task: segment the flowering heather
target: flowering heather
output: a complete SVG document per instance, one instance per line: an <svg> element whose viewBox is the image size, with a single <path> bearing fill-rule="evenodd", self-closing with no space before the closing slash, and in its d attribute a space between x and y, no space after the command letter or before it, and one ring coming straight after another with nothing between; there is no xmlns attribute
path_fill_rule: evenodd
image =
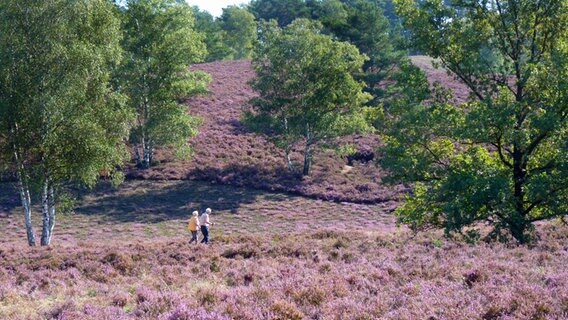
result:
<svg viewBox="0 0 568 320"><path fill-rule="evenodd" d="M217 236L211 246L188 245L185 238L178 236L168 240L153 240L133 239L127 243L94 241L79 247L28 248L21 245L0 249L0 319L321 319L559 319L568 317L568 249L567 227L555 224L538 227L554 236L545 236L535 248L502 246L497 244L472 246L445 240L432 232L415 236L403 230L381 235L360 231L353 232L322 230L299 233Z"/></svg>
<svg viewBox="0 0 568 320"><path fill-rule="evenodd" d="M194 69L205 71L212 75L213 79L208 96L196 97L187 101L191 113L202 117L204 122L197 137L192 142L195 151L193 158L187 161L174 161L169 150L160 150L156 158L162 163L149 170L140 170L130 167L127 174L130 178L157 179L189 179L209 181L237 186L247 186L269 191L283 191L325 200L375 203L398 199L403 188L382 185L383 170L375 166L375 159L366 162L354 161L352 166L347 166L349 160L330 150L321 150L315 154L312 175L303 178L288 171L284 159L284 152L269 142L262 136L248 131L240 121L242 110L255 94L247 83L255 76L249 61L225 61L195 65ZM355 145L359 151L364 153L373 152L379 145L378 137L372 136L353 136L342 139L343 143ZM293 158L298 162L302 162L302 154L294 151Z"/></svg>
<svg viewBox="0 0 568 320"><path fill-rule="evenodd" d="M541 238L534 248L489 244L469 245L444 239L440 233L431 232L414 235L404 228L396 228L389 206L329 202L278 193L267 194L257 190L193 181L128 181L119 189L100 186L92 192L79 196L76 214L60 215L52 248L30 248L26 246L23 220L14 206L0 215L0 319L559 319L568 317L568 227L554 221L537 226ZM213 208L212 245L188 245L187 218L192 210L209 207ZM0 195L12 190L0 184Z"/></svg>

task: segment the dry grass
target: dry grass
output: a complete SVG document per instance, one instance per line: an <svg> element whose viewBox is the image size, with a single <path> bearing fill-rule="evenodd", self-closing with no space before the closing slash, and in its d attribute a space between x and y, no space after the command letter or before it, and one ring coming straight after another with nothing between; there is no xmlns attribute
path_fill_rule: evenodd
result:
<svg viewBox="0 0 568 320"><path fill-rule="evenodd" d="M104 184L91 192L80 194L78 204L74 214L58 216L54 239L55 246L72 246L95 242L105 239L109 241L114 240L170 238L186 234L186 221L193 210L203 211L210 206L214 211L212 219L216 224L212 230L212 236L233 234L284 233L323 228L327 229L344 230L348 225L355 230L386 232L394 229L394 218L389 213L394 208L395 202L372 205L367 205L321 201L280 193L267 193L244 187L239 188L196 181L157 181L131 180L116 189ZM0 235L0 244L25 243L25 232L20 208L16 208L17 202L6 201L4 206L10 210L0 211L1 230ZM17 193L7 184L0 184L0 193L9 195L5 199L17 200ZM36 225L40 225L39 216L36 214Z"/></svg>

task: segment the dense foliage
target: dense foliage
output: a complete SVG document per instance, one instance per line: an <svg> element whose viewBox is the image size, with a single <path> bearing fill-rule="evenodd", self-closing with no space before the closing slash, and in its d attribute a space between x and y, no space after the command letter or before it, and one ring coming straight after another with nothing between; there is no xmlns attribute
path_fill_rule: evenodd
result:
<svg viewBox="0 0 568 320"><path fill-rule="evenodd" d="M304 160L303 175L309 175L312 158L312 151L320 141L353 132L366 130L361 107L369 98L362 90L364 85L353 78L353 74L360 71L366 57L360 54L356 47L346 42L335 41L332 37L322 34L320 24L306 19L298 19L283 29L272 23L266 23L261 31L263 37L258 43L253 64L258 77L252 81L253 88L258 91L260 96L251 100L254 110L246 116L249 123L271 133L279 145L285 150L289 165L293 167L289 157L291 151L298 142L304 144Z"/></svg>
<svg viewBox="0 0 568 320"><path fill-rule="evenodd" d="M471 90L471 98L461 105L452 104L444 91L436 90L430 104L419 103L426 96L403 100L391 113L393 122L383 163L402 181L415 183L414 193L398 211L399 219L417 229L432 226L442 226L449 232L466 230L470 236L477 236L478 222L486 222L496 227L490 236L502 238L504 229L522 244L532 240L533 222L566 216L568 193L568 147L566 143L568 131L568 81L567 2L555 0L536 1L520 0L498 1L455 1L449 6L438 0L424 1L398 0L398 9L412 35L413 45L436 59ZM424 93L424 87L416 77L405 80L420 85Z"/></svg>
<svg viewBox="0 0 568 320"><path fill-rule="evenodd" d="M253 49L253 44L256 38L257 29L255 19L253 14L249 12L246 8L234 6L230 6L223 9L223 13L219 19L219 22L224 33L224 42L226 47L231 51L230 58L235 59L247 59L251 58Z"/></svg>
<svg viewBox="0 0 568 320"><path fill-rule="evenodd" d="M186 4L171 0L132 0L126 2L126 9L122 11L124 39L123 46L126 53L125 62L117 73L117 81L122 92L128 96L128 105L137 113L136 125L131 134L131 141L134 145L136 162L143 168L149 168L152 162L155 147L173 146L180 155L186 155L189 151L188 139L197 134L198 119L189 115L186 106L180 104L178 100L195 94L205 92L207 84L211 79L205 73L188 71L189 65L204 60L206 50L201 36L194 28L194 18L191 8Z"/></svg>
<svg viewBox="0 0 568 320"><path fill-rule="evenodd" d="M325 0L312 3L313 11L313 18L321 22L327 31L340 40L350 42L369 58L363 66L363 72L357 77L366 83L366 89L373 97L371 104L375 106L384 103L387 96L388 87L385 82L393 79L400 70L399 66L407 61L407 53L403 49L404 43L401 33L396 24L392 25L385 15L382 1L372 0L352 0L348 1L332 0Z"/></svg>
<svg viewBox="0 0 568 320"><path fill-rule="evenodd" d="M99 0L68 1L58 0L27 1L24 5L21 1L2 0L0 4L0 151L12 164L17 173L19 190L23 207L29 245L34 246L36 242L31 220L32 198L37 190L41 197L42 223L41 245L49 245L55 223L56 207L60 199L59 187L70 180L93 186L101 172L113 173L116 167L122 164L127 155L124 140L128 133L131 114L124 106L124 99L111 90L109 83L111 71L121 57L119 21L109 1Z"/></svg>
<svg viewBox="0 0 568 320"><path fill-rule="evenodd" d="M231 51L226 45L224 41L225 35L221 27L219 20L206 11L203 11L194 6L192 9L195 19L195 29L203 35L203 40L206 46L207 55L205 59L206 62L224 60L229 58Z"/></svg>

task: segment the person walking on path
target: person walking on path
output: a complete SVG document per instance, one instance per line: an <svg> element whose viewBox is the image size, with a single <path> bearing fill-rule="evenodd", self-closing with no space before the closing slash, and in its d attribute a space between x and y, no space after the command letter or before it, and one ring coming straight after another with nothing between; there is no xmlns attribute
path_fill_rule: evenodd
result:
<svg viewBox="0 0 568 320"><path fill-rule="evenodd" d="M203 239L202 239L201 243L208 244L209 242L209 226L214 224L210 222L210 220L209 216L211 212L211 208L207 208L203 214L199 217L200 227L201 225L201 231L203 235Z"/></svg>
<svg viewBox="0 0 568 320"><path fill-rule="evenodd" d="M193 211L192 216L189 221L188 226L188 228L191 233L192 237L190 241L189 242L190 244L194 242L195 240L195 243L198 243L198 231L200 227L200 221L198 217L198 211Z"/></svg>

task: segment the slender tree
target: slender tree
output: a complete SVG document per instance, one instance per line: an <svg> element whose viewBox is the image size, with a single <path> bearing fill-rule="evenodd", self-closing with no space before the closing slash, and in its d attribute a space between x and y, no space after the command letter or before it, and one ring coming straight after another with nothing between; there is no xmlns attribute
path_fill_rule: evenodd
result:
<svg viewBox="0 0 568 320"><path fill-rule="evenodd" d="M18 188L22 203L29 246L35 246L37 241L32 225L32 197L36 188L41 196L42 226L41 245L50 245L53 234L60 188L66 182L73 181L94 185L101 171L112 172L124 161L127 154L124 140L128 133L131 113L124 105L121 96L112 91L109 84L111 70L121 58L119 21L110 2L103 0L66 1L62 0L30 0L24 1L2 0L0 4L0 149L4 155L10 155L18 180Z"/></svg>
<svg viewBox="0 0 568 320"><path fill-rule="evenodd" d="M492 236L504 237L506 231L522 244L532 240L533 222L566 216L568 199L568 95L567 2L558 0L503 0L481 1L457 0L448 4L440 0L413 1L397 0L398 10L412 34L412 39L418 49L434 57L471 90L471 98L465 103L458 105L449 102L446 94L437 90L430 104L418 103L404 103L391 110L392 124L383 163L401 180L416 183L414 193L397 212L400 220L418 229L430 226L443 227L450 233L468 228L469 234L477 234L475 224L483 221L496 226Z"/></svg>
<svg viewBox="0 0 568 320"><path fill-rule="evenodd" d="M283 29L273 23L264 24L260 33L262 37L258 43L253 64L258 77L252 81L253 88L261 95L252 100L253 111L247 114L249 124L270 131L277 142L284 149L288 163L291 169L290 153L296 143L304 143L304 159L303 174L308 175L311 167L313 150L319 141L366 129L360 106L369 99L369 95L362 92L364 84L355 80L352 75L360 71L366 57L360 54L356 47L348 43L336 41L331 37L321 33L322 24L305 19L298 19Z"/></svg>
<svg viewBox="0 0 568 320"><path fill-rule="evenodd" d="M168 146L174 147L178 155L185 155L189 150L188 139L196 134L199 120L189 115L186 107L177 101L194 94L206 92L210 77L202 72L191 72L189 68L190 64L202 61L206 55L206 51L201 34L194 29L194 17L191 9L186 3L172 0L129 0L123 13L123 28L124 34L123 47L126 52L126 61L117 74L120 90L130 98L128 103L137 114L137 123L131 135L131 141L134 145L135 159L138 165L144 168L151 167L155 147Z"/></svg>

